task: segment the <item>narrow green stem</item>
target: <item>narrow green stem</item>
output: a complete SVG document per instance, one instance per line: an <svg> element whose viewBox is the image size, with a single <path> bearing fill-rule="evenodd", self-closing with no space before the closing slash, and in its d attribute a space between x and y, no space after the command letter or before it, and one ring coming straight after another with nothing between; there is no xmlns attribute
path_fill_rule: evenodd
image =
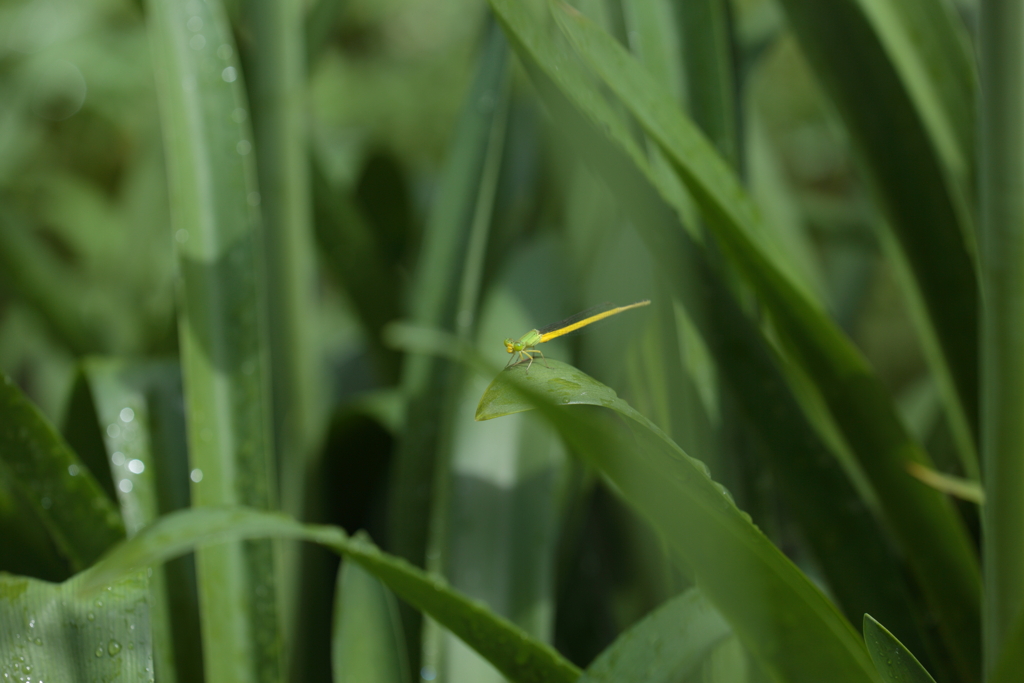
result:
<svg viewBox="0 0 1024 683"><path fill-rule="evenodd" d="M980 139L980 172L982 279L983 304L981 330L982 361L982 445L986 502L983 508L985 601L984 658L986 671L991 672L1004 648L1021 647L1006 640L1024 604L1024 422L1024 355L1021 344L1024 333L1024 135L1024 3L1019 0L986 0L981 3L980 51L982 89Z"/></svg>

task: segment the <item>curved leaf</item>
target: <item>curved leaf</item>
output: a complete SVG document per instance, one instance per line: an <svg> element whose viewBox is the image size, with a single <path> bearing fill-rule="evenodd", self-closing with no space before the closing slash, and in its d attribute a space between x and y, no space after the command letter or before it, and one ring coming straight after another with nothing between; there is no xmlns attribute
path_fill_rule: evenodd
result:
<svg viewBox="0 0 1024 683"><path fill-rule="evenodd" d="M910 623L932 611L931 605L921 605L920 590L908 590L903 561L876 539L888 534L887 521L868 514L864 500L853 488L848 477L863 477L858 464L830 448L828 435L815 425L816 413L800 406L793 395L803 391L786 378L776 354L757 325L745 314L704 247L691 238L680 222L680 212L665 199L674 195L652 171L625 123L618 117L567 48L546 38L547 27L517 4L492 0L542 98L579 154L602 176L641 233L662 276L682 302L716 361L718 370L761 440L793 506L839 599L855 619L867 610ZM908 501L922 498L942 512L936 519L926 510L909 509L920 519L906 524L912 542L934 550L944 561L952 546L953 562L976 573L961 525L941 523L952 515L944 498L921 494L902 468L903 459L924 457L919 448L909 444L888 398L864 362L830 322L807 304L803 312L826 330L825 339L838 338L840 354L852 367L842 367L838 389L826 397L847 399L841 415L879 481L894 489L888 500L902 516L910 507ZM958 580L958 593L969 592L965 607L947 592L947 576L925 561L916 567L927 575L940 600L946 600L953 621L969 621L977 605L969 591L976 591L978 581ZM742 188L706 142L701 143L706 153L693 162L710 164L714 177L728 179L737 201L743 203ZM863 423L877 419L869 436L883 440L890 450L873 449L873 439L865 439ZM917 534L919 521L926 526L939 523L938 537ZM770 282L773 287L785 278L776 272ZM811 333L810 346L823 340Z"/></svg>
<svg viewBox="0 0 1024 683"><path fill-rule="evenodd" d="M867 648L873 662L884 683L935 683L933 678L903 644L875 619L866 613L863 622L864 637Z"/></svg>
<svg viewBox="0 0 1024 683"><path fill-rule="evenodd" d="M318 543L361 565L405 601L432 617L475 649L511 680L524 683L573 683L580 674L579 670L549 646L533 639L513 624L447 586L443 578L420 570L402 559L383 552L366 537L351 538L338 527L301 524L284 515L243 508L219 508L208 507L173 513L160 519L111 551L87 572L79 588L85 593L98 591L122 575L144 566L162 562L197 548L218 543L258 538L300 539Z"/></svg>
<svg viewBox="0 0 1024 683"><path fill-rule="evenodd" d="M59 434L40 412L5 374L0 381L0 467L31 505L36 515L45 525L58 549L76 570L87 566L109 547L124 537L124 526L116 507L87 468L69 448Z"/></svg>
<svg viewBox="0 0 1024 683"><path fill-rule="evenodd" d="M550 368L544 377L519 371L521 365L499 373L481 400L477 419L487 419L531 408L541 411L583 459L600 471L626 501L636 508L684 559L705 596L728 622L745 647L780 681L874 681L874 671L860 638L833 604L769 541L733 503L727 491L711 480L703 464L688 457L655 426L616 396L612 390L570 366L549 359ZM566 411L565 405L586 405L612 409L630 428L627 436L607 415L578 408Z"/></svg>
<svg viewBox="0 0 1024 683"><path fill-rule="evenodd" d="M622 634L595 659L580 678L578 683L674 683L681 680L700 665L715 647L731 635L728 625L708 603L697 588L692 588L666 602Z"/></svg>

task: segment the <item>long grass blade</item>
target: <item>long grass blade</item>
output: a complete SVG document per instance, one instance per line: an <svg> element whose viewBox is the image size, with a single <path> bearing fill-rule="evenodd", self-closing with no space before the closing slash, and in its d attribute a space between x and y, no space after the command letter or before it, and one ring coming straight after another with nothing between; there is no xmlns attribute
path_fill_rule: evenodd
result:
<svg viewBox="0 0 1024 683"><path fill-rule="evenodd" d="M977 669L978 653L970 634L976 633L980 617L979 569L963 523L950 504L937 492L925 490L907 476L904 465L909 459L928 465L928 456L906 431L884 386L848 338L774 266L765 245L755 242L759 232L757 212L726 165L624 50L579 15L556 6L555 17L570 39L633 113L649 135L657 139L702 208L710 226L732 263L743 273L769 311L785 346L814 382L878 496L887 524L891 525L932 608L938 612L945 642L963 676ZM596 104L593 98L582 107L594 117ZM561 82L563 89L577 88Z"/></svg>
<svg viewBox="0 0 1024 683"><path fill-rule="evenodd" d="M991 673L999 660L1021 644L1008 640L1024 609L1024 425L1019 417L1024 407L1024 357L1021 353L1020 340L1024 327L1024 281L1019 265L1024 254L1024 155L1024 43L1019 39L1024 27L1024 9L1021 4L986 1L981 4L980 58L981 72L980 183L983 311L981 324L982 427L985 503L982 512L986 617L983 630L985 671Z"/></svg>
<svg viewBox="0 0 1024 683"><path fill-rule="evenodd" d="M275 506L274 468L264 284L253 146L236 47L223 7L217 2L175 2L171 0L153 0L147 4L172 197L172 221L180 271L179 331L188 420L188 441L193 483L193 506L243 504L265 509ZM196 555L207 683L270 683L283 679L282 646L275 553L270 542L224 545Z"/></svg>
<svg viewBox="0 0 1024 683"><path fill-rule="evenodd" d="M907 610L893 607L910 599L898 578L902 572L892 556L874 540L881 531L878 522L870 519L859 496L854 492L828 446L809 424L758 328L745 315L703 251L680 226L678 214L656 189L658 182L619 121L608 112L601 95L585 87L586 79L570 56L549 47L540 37L542 29L530 23L525 13L504 4L499 13L517 39L514 43L547 105L577 149L614 190L647 243L661 273L683 303L715 359L723 379L730 384L743 412L775 458L772 462L784 482L795 487L788 497L796 505L808 505L799 514L822 562L831 565L830 578L845 607L856 618L872 603L898 620L907 620ZM836 528L849 529L861 542L839 544L833 533ZM893 577L884 583L893 599L878 597L879 582L868 578L873 575ZM837 559L836 551L849 552L847 566ZM863 563L874 568L867 573L850 569ZM592 126L579 110L597 117L597 124ZM564 88L576 105L565 99L558 88ZM908 477L900 468L898 484ZM826 488L819 485L823 478L830 483ZM613 143L594 129L603 130ZM548 79L559 79L557 86Z"/></svg>

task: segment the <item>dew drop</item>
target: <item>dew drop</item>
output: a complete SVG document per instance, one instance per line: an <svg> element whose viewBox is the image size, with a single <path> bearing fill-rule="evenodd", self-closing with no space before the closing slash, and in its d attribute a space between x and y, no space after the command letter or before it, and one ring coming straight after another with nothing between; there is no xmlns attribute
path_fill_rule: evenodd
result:
<svg viewBox="0 0 1024 683"><path fill-rule="evenodd" d="M193 482L198 483L202 481L203 477L203 473L201 469L197 468L192 470L190 474L190 478Z"/></svg>
<svg viewBox="0 0 1024 683"><path fill-rule="evenodd" d="M79 473L79 468L76 464L68 465L68 472L70 476L77 476Z"/></svg>
<svg viewBox="0 0 1024 683"><path fill-rule="evenodd" d="M229 83L234 82L237 78L237 71L233 66L229 66L223 69L221 76L224 81Z"/></svg>
<svg viewBox="0 0 1024 683"><path fill-rule="evenodd" d="M121 432L120 426L114 423L107 426L106 433L110 438L115 439L119 437Z"/></svg>
<svg viewBox="0 0 1024 683"><path fill-rule="evenodd" d="M118 654L121 649L121 645L118 641L114 640L110 640L108 644L107 649L108 654L112 657Z"/></svg>
<svg viewBox="0 0 1024 683"><path fill-rule="evenodd" d="M116 466L120 466L124 464L126 459L124 454L116 450L111 456L111 462Z"/></svg>
<svg viewBox="0 0 1024 683"><path fill-rule="evenodd" d="M104 650L102 646L98 646L95 651L94 653L97 658L99 658L103 656L104 652Z"/></svg>
<svg viewBox="0 0 1024 683"><path fill-rule="evenodd" d="M119 482L118 487L122 492L126 493L130 493L133 488L133 484L129 479L123 479Z"/></svg>
<svg viewBox="0 0 1024 683"><path fill-rule="evenodd" d="M138 459L134 459L128 462L128 468L132 473L137 474L141 474L145 470L145 466L144 462Z"/></svg>
<svg viewBox="0 0 1024 683"><path fill-rule="evenodd" d="M128 407L124 407L119 413L120 420L126 423L131 422L134 418L135 414L132 408Z"/></svg>

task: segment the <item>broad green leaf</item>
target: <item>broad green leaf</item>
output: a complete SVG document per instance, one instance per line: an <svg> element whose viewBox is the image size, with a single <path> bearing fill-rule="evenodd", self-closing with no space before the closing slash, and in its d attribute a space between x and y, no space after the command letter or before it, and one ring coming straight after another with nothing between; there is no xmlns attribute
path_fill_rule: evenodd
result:
<svg viewBox="0 0 1024 683"><path fill-rule="evenodd" d="M948 500L936 492L920 487L905 474L907 461L929 464L927 455L904 428L886 389L848 338L774 264L766 244L757 241L761 231L756 210L736 178L703 137L620 46L574 11L557 6L553 9L561 29L671 159L733 264L742 272L768 310L785 348L799 362L818 390L874 488L888 524L902 546L931 608L940 615L939 623L946 647L952 652L959 668L966 672L977 664L977 651L970 640L980 621L979 568L966 528ZM568 92L580 86L560 85Z"/></svg>
<svg viewBox="0 0 1024 683"><path fill-rule="evenodd" d="M789 682L877 680L861 640L835 606L738 510L727 492L710 478L703 464L688 457L649 421L616 396L612 390L570 366L551 360L543 374L517 366L498 374L480 401L476 419L488 419L532 408L539 410L584 460L600 471L618 493L634 507L684 560L703 594L726 620L749 652L777 679ZM567 405L588 405L611 409L629 428L627 433L614 428L619 422L592 408L565 409Z"/></svg>
<svg viewBox="0 0 1024 683"><path fill-rule="evenodd" d="M333 683L403 683L409 679L409 674L402 628L393 594L381 582L356 562L344 561L338 574L335 596L332 643Z"/></svg>
<svg viewBox="0 0 1024 683"><path fill-rule="evenodd" d="M195 506L243 504L267 510L276 504L270 384L268 328L263 319L266 305L262 250L253 144L236 45L223 7L217 1L180 3L174 0L152 0L146 3L165 141L172 206L172 223L179 264L179 332L187 412L188 444ZM267 542L225 544L196 555L207 683L272 683L283 679L284 672L274 546Z"/></svg>
<svg viewBox="0 0 1024 683"><path fill-rule="evenodd" d="M906 621L913 628L914 618L927 610L913 607L916 593L906 585L903 561L876 540L890 532L869 511L848 478L840 453L832 452L826 437L808 420L814 420L799 403L776 354L757 325L746 315L705 249L691 239L680 223L679 214L665 199L672 191L659 191L659 182L622 121L611 113L601 93L587 86L589 79L565 48L558 48L546 39L542 23L533 21L517 4L501 3L499 13L540 95L573 147L607 183L646 242L659 273L682 303L716 363L719 376L730 386L741 411L765 446L764 452L785 491L784 499L792 506L840 604L856 620L867 610L884 615L893 623ZM898 484L908 475L900 467Z"/></svg>
<svg viewBox="0 0 1024 683"><path fill-rule="evenodd" d="M697 587L691 589L669 600L621 635L594 660L577 683L675 683L699 667L715 647L730 636L729 626L706 601Z"/></svg>
<svg viewBox="0 0 1024 683"><path fill-rule="evenodd" d="M113 503L87 468L69 448L56 430L8 377L4 374L0 383L0 464L10 485L18 491L47 529L56 547L74 569L85 568L108 548L124 536L124 525Z"/></svg>
<svg viewBox="0 0 1024 683"><path fill-rule="evenodd" d="M103 590L87 597L79 595L78 590L83 578L81 573L61 585L0 573L0 679L26 683L92 680L113 683L154 682L153 650L150 635L148 582L143 572L125 576Z"/></svg>
<svg viewBox="0 0 1024 683"><path fill-rule="evenodd" d="M364 537L350 538L338 527L303 525L283 515L240 508L229 509L209 507L174 513L164 517L116 548L91 569L80 587L83 592L96 594L104 586L136 568L161 562L201 546L247 538L289 538L306 540L324 545L349 560L357 562L405 601L429 615L464 640L484 656L510 680L523 683L571 683L578 678L580 671L549 646L531 638L520 629L480 604L449 588L442 578L414 567L405 560L383 552Z"/></svg>
<svg viewBox="0 0 1024 683"><path fill-rule="evenodd" d="M917 660L911 652L907 650L899 640L869 614L865 614L863 622L864 638L870 656L881 678L884 683L935 683L932 677Z"/></svg>

